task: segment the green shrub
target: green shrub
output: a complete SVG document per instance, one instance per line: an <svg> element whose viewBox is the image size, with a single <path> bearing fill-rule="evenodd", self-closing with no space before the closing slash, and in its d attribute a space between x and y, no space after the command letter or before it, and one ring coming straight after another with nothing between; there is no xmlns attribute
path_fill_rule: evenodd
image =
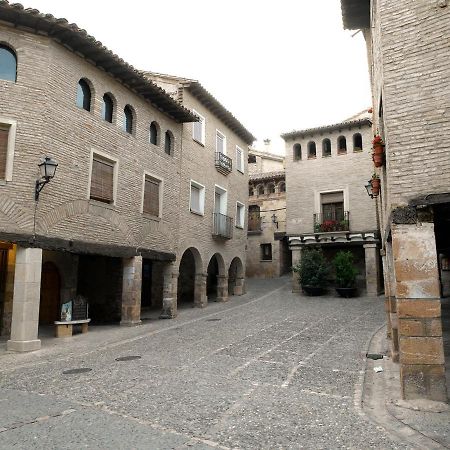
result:
<svg viewBox="0 0 450 450"><path fill-rule="evenodd" d="M321 249L306 248L302 250L301 260L293 269L299 276L300 283L302 286L325 287L327 283L327 279L329 272L329 267L327 262L324 257Z"/></svg>
<svg viewBox="0 0 450 450"><path fill-rule="evenodd" d="M355 287L356 277L358 271L353 264L353 253L349 251L339 251L336 255L333 261L333 264L335 268L336 275L336 279L337 287L342 288L350 288Z"/></svg>

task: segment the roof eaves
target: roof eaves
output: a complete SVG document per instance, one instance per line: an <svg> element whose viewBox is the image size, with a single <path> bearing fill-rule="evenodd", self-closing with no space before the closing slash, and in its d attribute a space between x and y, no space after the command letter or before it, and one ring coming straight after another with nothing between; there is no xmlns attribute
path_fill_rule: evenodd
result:
<svg viewBox="0 0 450 450"><path fill-rule="evenodd" d="M343 22L344 28L352 30L357 29L370 28L370 0L341 0L341 6Z"/></svg>

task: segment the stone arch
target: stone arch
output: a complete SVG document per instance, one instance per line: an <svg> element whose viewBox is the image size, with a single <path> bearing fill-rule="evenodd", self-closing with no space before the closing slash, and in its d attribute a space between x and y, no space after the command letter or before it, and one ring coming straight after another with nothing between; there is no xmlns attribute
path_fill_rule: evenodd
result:
<svg viewBox="0 0 450 450"><path fill-rule="evenodd" d="M239 257L235 257L231 262L228 272L228 289L229 295L242 295L245 291L244 267L242 261Z"/></svg>
<svg viewBox="0 0 450 450"><path fill-rule="evenodd" d="M226 282L226 272L224 259L220 253L215 253L210 259L208 264L207 271L207 279L206 290L208 301L226 301L228 297Z"/></svg>
<svg viewBox="0 0 450 450"><path fill-rule="evenodd" d="M0 212L4 214L8 219L12 226L25 230L27 229L32 233L33 223L33 213L22 207L17 204L12 200L5 195L0 195Z"/></svg>
<svg viewBox="0 0 450 450"><path fill-rule="evenodd" d="M177 305L189 303L193 306L200 307L205 307L207 302L206 293L206 276L203 272L203 262L199 251L194 247L188 247L183 253L179 261L178 270L177 297Z"/></svg>

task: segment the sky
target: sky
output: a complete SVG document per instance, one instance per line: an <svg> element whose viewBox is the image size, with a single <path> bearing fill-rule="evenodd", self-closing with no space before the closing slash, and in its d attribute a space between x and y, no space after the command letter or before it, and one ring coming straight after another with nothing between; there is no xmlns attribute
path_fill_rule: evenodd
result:
<svg viewBox="0 0 450 450"><path fill-rule="evenodd" d="M115 53L138 69L171 74L196 79L226 107L258 140L255 146L261 148L263 139L271 139L273 153L284 153L284 142L279 136L284 132L339 122L369 107L371 103L365 43L362 34L343 30L340 6L340 0L229 0L225 1L209 0L125 0L25 0L21 4L66 19L84 29Z"/></svg>

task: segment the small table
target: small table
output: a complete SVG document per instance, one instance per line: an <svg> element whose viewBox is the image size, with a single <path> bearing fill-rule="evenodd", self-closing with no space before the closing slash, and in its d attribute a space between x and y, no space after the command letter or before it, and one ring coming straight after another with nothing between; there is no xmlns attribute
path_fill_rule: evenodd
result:
<svg viewBox="0 0 450 450"><path fill-rule="evenodd" d="M83 319L85 320L62 321L55 321L56 330L55 335L57 338L61 337L65 337L72 336L73 330L73 325L77 325L81 324L81 329L82 333L88 333L88 325L91 319Z"/></svg>

